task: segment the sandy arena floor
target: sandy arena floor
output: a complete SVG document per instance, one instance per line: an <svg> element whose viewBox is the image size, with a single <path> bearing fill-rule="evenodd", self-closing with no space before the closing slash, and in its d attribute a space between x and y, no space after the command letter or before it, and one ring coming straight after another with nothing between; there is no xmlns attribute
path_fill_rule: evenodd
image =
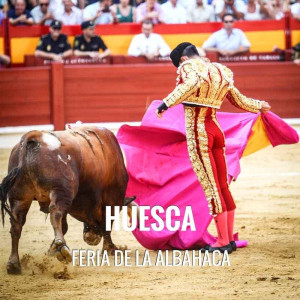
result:
<svg viewBox="0 0 300 300"><path fill-rule="evenodd" d="M241 239L248 239L249 246L230 255L230 267L108 267L66 267L45 254L54 236L50 221L39 210L38 203L33 203L24 226L19 251L23 264L23 274L19 276L6 275L6 264L10 251L9 221L7 217L5 227L0 229L0 299L157 299L198 299L202 297L208 299L300 299L299 269L300 247L300 221L299 217L300 207L300 161L299 156L300 144L274 148L269 147L249 157L242 159L242 173L236 182L232 183L232 191L237 203L236 229ZM85 244L82 238L82 224L69 216L69 231L66 236L68 246L72 249L93 249ZM143 251L143 247L138 243L130 232L113 232L113 239L116 244L127 245L129 249ZM5 176L10 151L3 148L0 152L0 180ZM152 251L150 257L155 258L156 252ZM213 225L209 228L214 232ZM101 244L95 248L101 248Z"/></svg>

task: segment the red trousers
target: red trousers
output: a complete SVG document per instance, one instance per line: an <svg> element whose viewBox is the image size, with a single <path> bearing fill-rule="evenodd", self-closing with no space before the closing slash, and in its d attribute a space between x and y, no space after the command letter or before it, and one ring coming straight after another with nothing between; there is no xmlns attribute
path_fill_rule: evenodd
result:
<svg viewBox="0 0 300 300"><path fill-rule="evenodd" d="M216 118L216 109L205 107L195 107L185 106L185 111L186 127L188 151L193 168L204 191L207 199L211 215L215 215L225 211L229 211L236 208L233 198L229 189L227 169L225 154L225 138Z"/></svg>

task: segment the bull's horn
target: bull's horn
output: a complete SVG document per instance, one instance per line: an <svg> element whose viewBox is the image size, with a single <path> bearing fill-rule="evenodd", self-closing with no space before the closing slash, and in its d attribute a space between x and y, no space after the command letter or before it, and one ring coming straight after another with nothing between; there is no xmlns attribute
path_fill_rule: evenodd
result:
<svg viewBox="0 0 300 300"><path fill-rule="evenodd" d="M136 196L132 196L134 197L125 197L124 204L126 206L136 199Z"/></svg>

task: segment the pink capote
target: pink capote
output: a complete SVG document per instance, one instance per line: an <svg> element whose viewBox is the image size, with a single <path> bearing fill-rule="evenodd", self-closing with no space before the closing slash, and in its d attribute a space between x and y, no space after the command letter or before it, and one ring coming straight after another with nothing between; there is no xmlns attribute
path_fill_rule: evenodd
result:
<svg viewBox="0 0 300 300"><path fill-rule="evenodd" d="M152 250L163 249L191 249L198 248L206 244L213 244L217 239L207 232L207 228L211 221L206 199L202 188L192 169L187 150L185 131L185 126L183 106L178 105L166 111L162 119L158 119L155 113L156 108L160 105L162 101L153 101L143 118L141 126L135 127L123 125L118 132L117 137L126 156L129 179L127 195L136 195L138 204L152 206L159 205L166 208L171 205L178 206L181 212L181 217L173 217L172 221L178 220L182 221L186 205L191 205L197 231L184 231L180 230L173 232L166 229L159 232L151 231L141 231L137 228L132 232L136 238L144 247ZM217 113L218 120L225 134L226 142L226 157L228 169L229 179L236 178L240 172L240 166L239 162L251 134L251 130L259 115L250 113ZM273 146L284 144L290 144L298 142L299 138L295 130L273 113L269 112L262 116L269 140ZM148 227L154 221L149 212L149 220L145 223ZM165 220L165 214L161 214L162 219Z"/></svg>

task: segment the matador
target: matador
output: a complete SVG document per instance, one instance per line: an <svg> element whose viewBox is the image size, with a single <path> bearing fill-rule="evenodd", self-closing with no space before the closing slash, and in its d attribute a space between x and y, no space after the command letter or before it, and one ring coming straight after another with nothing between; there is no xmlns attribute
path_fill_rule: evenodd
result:
<svg viewBox="0 0 300 300"><path fill-rule="evenodd" d="M214 218L218 234L218 239L216 243L212 245L207 245L202 249L211 252L217 250L230 253L236 250L236 246L233 236L234 214L236 206L230 191L229 187L225 153L225 139L216 116L216 110L219 109L226 97L234 106L253 113L265 112L270 109L268 102L251 99L241 94L234 84L232 71L224 65L217 63L211 63L208 59L200 57L196 47L190 43L180 43L171 53L170 56L174 65L178 68L178 75L176 87L163 101L156 111L157 115L161 118L163 113L169 108L181 103L184 105L187 144L190 160L194 171L203 189L207 199L210 213Z"/></svg>

